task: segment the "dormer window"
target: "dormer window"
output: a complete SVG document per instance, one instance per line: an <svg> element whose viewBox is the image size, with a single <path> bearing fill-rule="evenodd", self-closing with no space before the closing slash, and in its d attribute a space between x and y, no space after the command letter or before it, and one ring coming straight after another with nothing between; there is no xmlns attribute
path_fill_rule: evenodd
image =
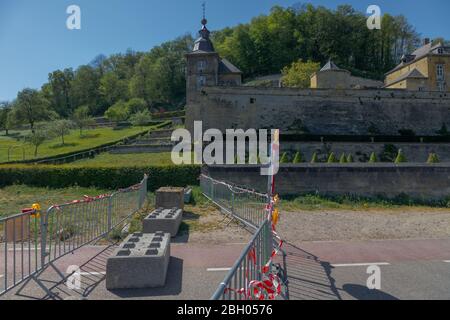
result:
<svg viewBox="0 0 450 320"><path fill-rule="evenodd" d="M197 62L197 68L199 73L201 73L205 71L206 67L206 62L205 60L201 60Z"/></svg>
<svg viewBox="0 0 450 320"><path fill-rule="evenodd" d="M441 46L441 48L438 48L437 52L439 53L437 54L444 54L444 50Z"/></svg>

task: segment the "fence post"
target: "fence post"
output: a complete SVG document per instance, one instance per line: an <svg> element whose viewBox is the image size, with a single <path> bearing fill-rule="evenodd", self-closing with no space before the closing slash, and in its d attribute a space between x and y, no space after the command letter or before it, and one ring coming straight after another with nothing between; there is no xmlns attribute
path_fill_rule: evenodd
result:
<svg viewBox="0 0 450 320"><path fill-rule="evenodd" d="M234 217L235 214L234 209L235 195L233 191L231 189L231 212Z"/></svg>
<svg viewBox="0 0 450 320"><path fill-rule="evenodd" d="M108 233L112 231L112 201L114 194L111 194L108 199L107 219L107 231Z"/></svg>
<svg viewBox="0 0 450 320"><path fill-rule="evenodd" d="M48 231L48 217L53 207L49 207L46 211L41 213L40 220L41 241L41 268L43 269L45 266L45 261L47 253L47 244L46 246Z"/></svg>

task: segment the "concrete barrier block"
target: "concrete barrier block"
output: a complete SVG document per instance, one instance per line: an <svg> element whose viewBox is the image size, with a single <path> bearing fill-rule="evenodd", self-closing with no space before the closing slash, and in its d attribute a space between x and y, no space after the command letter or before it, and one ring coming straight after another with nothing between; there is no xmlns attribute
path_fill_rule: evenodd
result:
<svg viewBox="0 0 450 320"><path fill-rule="evenodd" d="M173 237L177 235L182 219L183 214L182 210L177 208L167 209L159 208L146 217L143 222L143 233L153 233L157 231L162 231L168 233Z"/></svg>
<svg viewBox="0 0 450 320"><path fill-rule="evenodd" d="M106 272L106 288L109 290L122 289L135 289L161 287L165 285L170 256L170 234L160 231L151 234L137 233L128 236L120 246L107 261Z"/></svg>
<svg viewBox="0 0 450 320"><path fill-rule="evenodd" d="M180 209L184 209L184 188L163 187L157 190L156 193L156 208L170 209L175 207Z"/></svg>

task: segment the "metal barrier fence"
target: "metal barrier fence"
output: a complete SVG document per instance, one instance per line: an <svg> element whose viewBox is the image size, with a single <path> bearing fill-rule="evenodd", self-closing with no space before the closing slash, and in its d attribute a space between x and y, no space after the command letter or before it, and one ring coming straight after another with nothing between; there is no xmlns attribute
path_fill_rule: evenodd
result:
<svg viewBox="0 0 450 320"><path fill-rule="evenodd" d="M119 190L110 195L104 195L57 206L52 206L44 213L40 214L35 211L20 214L0 219L0 232L3 236L0 239L0 296L25 281L33 277L41 272L56 260L88 244L96 241L106 236L143 207L147 193L147 175L138 185Z"/></svg>
<svg viewBox="0 0 450 320"><path fill-rule="evenodd" d="M266 206L269 200L269 195L260 193L254 191L239 187L220 181L211 178L205 175L201 175L200 180L201 188L204 195L229 214L257 230L267 219L267 215Z"/></svg>
<svg viewBox="0 0 450 320"><path fill-rule="evenodd" d="M278 285L282 286L287 284L286 265L286 256L284 251L280 250L283 256L283 266L275 265L272 261L274 250L278 245L273 236L272 222L269 218L269 213L267 209L270 199L269 195L260 193L213 179L205 175L201 175L200 182L203 195L209 199L215 204L232 217L237 219L255 230L255 234L214 294L211 298L213 300L223 299L230 300L245 300L259 298L254 296L254 288L250 288L251 284L260 283L264 280L268 280L266 275L276 272L278 277L283 282ZM285 298L288 298L288 291L284 290ZM264 291L257 290L260 294Z"/></svg>
<svg viewBox="0 0 450 320"><path fill-rule="evenodd" d="M262 269L269 261L272 253L272 243L270 222L266 220L257 231L251 240L233 266L230 271L211 298L213 300L247 300L256 298L252 296L253 292L250 288L250 281L261 281L263 276Z"/></svg>

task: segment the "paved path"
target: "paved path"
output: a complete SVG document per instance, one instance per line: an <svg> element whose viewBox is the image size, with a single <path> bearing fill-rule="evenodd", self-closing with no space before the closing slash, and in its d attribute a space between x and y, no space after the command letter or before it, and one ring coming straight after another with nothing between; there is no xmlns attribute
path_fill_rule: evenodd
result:
<svg viewBox="0 0 450 320"><path fill-rule="evenodd" d="M378 241L298 242L288 241L285 247L287 255L290 295L291 299L328 300L351 299L450 299L450 238L441 240L394 240ZM59 278L52 269L47 270L39 279L61 299L75 298L101 299L208 299L239 255L245 244L214 245L186 244L172 244L172 253L166 287L162 289L106 291L104 277L106 259L114 248L101 246L82 248L73 255L68 255L57 262L55 267L64 272L71 265L81 265L82 277L82 288L76 291L68 290L64 284L58 284ZM23 290L9 293L3 299L45 299L49 298L34 282L30 282ZM367 267L374 264L378 265L381 271L381 290L368 290L366 284L368 278Z"/></svg>
<svg viewBox="0 0 450 320"><path fill-rule="evenodd" d="M450 238L441 240L403 240L335 242L312 242L292 244L288 242L286 246L291 299L311 299L315 300L330 299L336 300L347 299L450 299ZM381 290L371 290L367 289L368 267L376 264L381 270Z"/></svg>
<svg viewBox="0 0 450 320"><path fill-rule="evenodd" d="M64 283L58 283L62 281L55 270L48 268L39 278L45 286L49 289L60 299L80 298L89 299L186 299L209 299L228 271L228 267L232 265L238 257L245 244L209 245L171 244L171 258L168 272L166 288L157 289L135 290L118 290L113 292L106 290L105 281L106 260L115 247L99 246L90 246L84 247L62 258L55 263L56 268L63 273L72 265L80 266L81 271L82 285L80 290L69 290ZM1 299L51 299L34 281L30 281L22 290L16 289L6 295ZM8 251L8 261L12 258L13 252ZM12 279L12 274L8 272L8 277Z"/></svg>

